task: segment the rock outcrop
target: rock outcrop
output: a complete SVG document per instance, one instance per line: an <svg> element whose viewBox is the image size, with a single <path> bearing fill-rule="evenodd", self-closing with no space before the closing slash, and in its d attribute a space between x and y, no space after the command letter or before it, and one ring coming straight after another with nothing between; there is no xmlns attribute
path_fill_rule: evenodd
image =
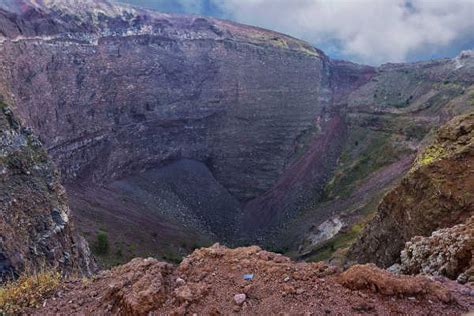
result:
<svg viewBox="0 0 474 316"><path fill-rule="evenodd" d="M474 282L474 218L472 217L464 223L448 228L438 230L434 232L428 237L416 236L406 243L405 248L401 251L401 256L400 272L407 274L417 274L440 275L455 279L462 283L469 282Z"/></svg>
<svg viewBox="0 0 474 316"><path fill-rule="evenodd" d="M447 228L463 223L474 214L474 147L474 112L454 119L438 131L435 142L424 150L418 157L412 169L401 182L401 184L385 196L379 206L377 215L364 231L361 237L352 248L350 256L360 262L373 262L382 267L387 267L400 261L400 253L403 249L407 241L416 236L428 236L433 232L442 228ZM447 253L443 255L444 251L450 251L449 247L441 252L440 256L441 264L451 256ZM444 271L448 276L455 277L454 273L462 268L456 265L455 271ZM436 242L439 236L436 232L427 242ZM456 233L459 228L453 229L451 238L456 238ZM415 239L415 248L422 246L423 242L418 245L419 239ZM431 266L427 257L425 262L420 265ZM409 256L411 245L409 244L405 254ZM450 230L442 230L439 234L447 234ZM459 262L460 266L464 267L469 263ZM470 227L473 223L469 221L465 224ZM434 270L443 269L441 266ZM459 254L465 259L463 254Z"/></svg>
<svg viewBox="0 0 474 316"><path fill-rule="evenodd" d="M435 283L424 277L419 276L415 277L400 276L398 277L387 271L378 268L371 263L366 265L355 265L351 267L340 276L340 282L345 286L354 290L365 290L369 289L380 294L391 296L419 296L419 295L431 297L446 303L452 302L453 298L448 291L439 284Z"/></svg>
<svg viewBox="0 0 474 316"><path fill-rule="evenodd" d="M88 246L84 239L78 236L74 228L65 192L60 183L60 176L38 139L32 135L30 130L23 128L14 117L10 109L1 102L0 107L0 282L26 272L32 273L45 269L51 268L61 270L64 274L77 273L90 274L95 268L95 264L90 254Z"/></svg>
<svg viewBox="0 0 474 316"><path fill-rule="evenodd" d="M91 281L77 280L68 281L52 298L46 300L41 309L25 311L29 314L39 315L56 313L69 314L148 315L152 314L171 315L203 314L208 315L248 314L257 315L273 315L282 313L297 314L326 314L353 315L357 313L370 313L382 315L397 314L460 314L472 308L474 303L468 288L446 280L442 282L430 280L424 277L397 277L372 265L355 267L343 273L323 263L296 263L281 255L261 250L257 247L230 249L217 245L197 250L176 267L151 259L134 259L130 263L101 273Z"/></svg>

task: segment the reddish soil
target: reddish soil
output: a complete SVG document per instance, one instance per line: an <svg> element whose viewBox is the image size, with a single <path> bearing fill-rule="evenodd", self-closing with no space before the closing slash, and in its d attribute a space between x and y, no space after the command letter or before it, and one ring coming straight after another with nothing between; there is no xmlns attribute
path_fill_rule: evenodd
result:
<svg viewBox="0 0 474 316"><path fill-rule="evenodd" d="M246 231L259 230L263 227L267 228L270 223L274 224L283 218L293 217L295 212L321 192L323 185L327 180L329 171L333 169L342 146L342 142L345 136L346 130L343 120L338 114L327 122L322 123L325 127L326 132L313 139L304 155L290 165L274 185L264 194L252 200L245 205L243 226L242 230ZM314 183L321 184L314 190ZM313 189L308 191L308 187Z"/></svg>
<svg viewBox="0 0 474 316"><path fill-rule="evenodd" d="M474 309L474 288L460 285L446 279L433 280L423 277L399 277L370 265L357 265L342 273L335 268L322 263L296 263L281 255L264 251L257 247L230 249L217 245L197 250L177 267L151 259L135 259L127 264L101 273L91 281L75 280L67 282L61 290L45 302L42 309L28 312L36 315L61 314L75 315L80 314L102 315L106 314L135 315L191 315L195 313L200 315L241 314L266 315L277 314L306 315L349 315L366 314L389 315L459 315ZM244 280L243 274L253 274L252 280Z"/></svg>

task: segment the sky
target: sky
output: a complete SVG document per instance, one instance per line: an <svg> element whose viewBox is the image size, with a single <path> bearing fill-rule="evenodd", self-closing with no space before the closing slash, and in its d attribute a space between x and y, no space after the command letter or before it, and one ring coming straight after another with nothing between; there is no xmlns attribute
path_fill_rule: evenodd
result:
<svg viewBox="0 0 474 316"><path fill-rule="evenodd" d="M275 30L307 41L333 58L374 65L390 62L407 62L457 56L461 50L474 49L474 0L120 0L120 1L165 12L197 14L216 17Z"/></svg>

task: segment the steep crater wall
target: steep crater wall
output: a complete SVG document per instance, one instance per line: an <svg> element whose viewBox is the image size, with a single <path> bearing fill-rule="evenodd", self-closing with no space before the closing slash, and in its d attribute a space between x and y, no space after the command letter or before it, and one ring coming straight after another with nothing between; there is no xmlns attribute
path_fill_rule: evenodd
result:
<svg viewBox="0 0 474 316"><path fill-rule="evenodd" d="M288 168L299 171L283 182L296 183L302 176L307 187L285 194L283 206L292 206L293 213L316 192L320 191L337 160L339 148L344 139L345 125L332 100L331 70L326 56L305 43L278 33L216 20L193 17L178 17L138 11L122 16L99 16L91 19L89 28L79 25L67 12L32 10L7 19L6 39L1 46L3 94L14 103L16 114L40 136L60 169L69 188L79 188L73 184L101 186L184 159L202 162L216 180L245 211L232 212L227 224L232 225L241 218L241 212L246 212L252 231L270 225L276 225L285 218L286 207L275 208L273 202L256 202L259 208L245 205L263 194L274 195L278 180ZM10 29L11 23L28 27L21 37ZM55 27L34 27L38 19ZM213 212L209 212L208 224L214 222ZM43 17L50 17L49 23L43 21ZM304 199L299 198L304 188ZM264 219L255 222L256 217Z"/></svg>

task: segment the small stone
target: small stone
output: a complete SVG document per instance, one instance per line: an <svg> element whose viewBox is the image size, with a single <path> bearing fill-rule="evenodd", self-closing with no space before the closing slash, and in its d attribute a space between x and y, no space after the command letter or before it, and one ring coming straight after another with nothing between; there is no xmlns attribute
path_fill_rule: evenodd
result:
<svg viewBox="0 0 474 316"><path fill-rule="evenodd" d="M288 282L290 279L290 277L288 276L284 278L284 282Z"/></svg>
<svg viewBox="0 0 474 316"><path fill-rule="evenodd" d="M387 271L388 271L396 275L400 275L401 273L402 268L400 264L394 264L388 268L387 267Z"/></svg>
<svg viewBox="0 0 474 316"><path fill-rule="evenodd" d="M186 282L184 279L183 279L179 277L176 279L176 284L179 286L181 286L187 283Z"/></svg>
<svg viewBox="0 0 474 316"><path fill-rule="evenodd" d="M246 299L246 294L241 293L239 294L234 295L234 302L238 305L240 305L244 303Z"/></svg>
<svg viewBox="0 0 474 316"><path fill-rule="evenodd" d="M467 288L463 289L459 292L463 295L472 296L474 296L474 290L472 291Z"/></svg>
<svg viewBox="0 0 474 316"><path fill-rule="evenodd" d="M286 295L295 294L296 292L295 288L293 286L285 284L283 288L283 290Z"/></svg>
<svg viewBox="0 0 474 316"><path fill-rule="evenodd" d="M186 286L184 286L182 287L178 288L175 290L175 294L179 301L182 302L188 302L192 301L194 297L192 292L190 288Z"/></svg>
<svg viewBox="0 0 474 316"><path fill-rule="evenodd" d="M361 302L361 303L357 305L352 307L353 310L360 312L369 312L375 310L375 306L366 302Z"/></svg>
<svg viewBox="0 0 474 316"><path fill-rule="evenodd" d="M467 283L468 279L467 275L465 273L461 273L457 278L457 282L461 284L463 284Z"/></svg>

